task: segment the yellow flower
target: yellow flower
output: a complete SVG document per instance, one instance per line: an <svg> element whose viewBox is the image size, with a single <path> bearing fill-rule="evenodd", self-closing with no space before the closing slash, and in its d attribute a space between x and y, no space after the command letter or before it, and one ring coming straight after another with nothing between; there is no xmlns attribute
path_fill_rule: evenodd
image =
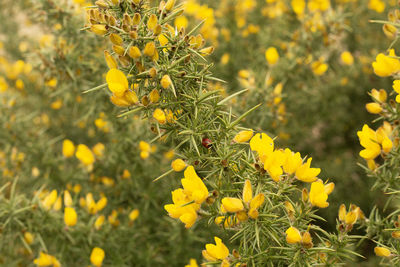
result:
<svg viewBox="0 0 400 267"><path fill-rule="evenodd" d="M252 137L250 141L250 146L251 150L256 151L257 151L261 161L268 155L273 152L274 147L274 143L272 139L267 135L264 133L258 133Z"/></svg>
<svg viewBox="0 0 400 267"><path fill-rule="evenodd" d="M176 0L168 0L165 5L165 10L168 11L169 11L174 7L175 3Z"/></svg>
<svg viewBox="0 0 400 267"><path fill-rule="evenodd" d="M268 63L268 64L273 65L277 63L279 59L279 55L277 49L274 47L270 47L266 50L265 55L265 57Z"/></svg>
<svg viewBox="0 0 400 267"><path fill-rule="evenodd" d="M370 93L373 99L374 100L380 102L378 103L382 103L386 102L387 98L387 94L385 90L384 89L380 89L379 91L375 89L372 89ZM397 90L394 87L396 80L393 83L393 89ZM398 85L399 86L400 86L400 84ZM396 100L397 102L397 97Z"/></svg>
<svg viewBox="0 0 400 267"><path fill-rule="evenodd" d="M174 24L178 30L182 28L187 28L188 24L188 19L184 16L180 16L175 19Z"/></svg>
<svg viewBox="0 0 400 267"><path fill-rule="evenodd" d="M98 157L102 157L104 153L105 148L104 144L100 143L97 143L92 149L93 153Z"/></svg>
<svg viewBox="0 0 400 267"><path fill-rule="evenodd" d="M58 110L62 107L63 103L61 99L59 99L51 103L51 105L50 105L52 109L57 110Z"/></svg>
<svg viewBox="0 0 400 267"><path fill-rule="evenodd" d="M344 51L343 53L342 51L340 58L341 56L341 61L346 65L352 65L354 63L354 59L352 55L349 51Z"/></svg>
<svg viewBox="0 0 400 267"><path fill-rule="evenodd" d="M157 103L160 99L160 95L158 90L156 89L154 89L150 92L149 97L150 101L153 103Z"/></svg>
<svg viewBox="0 0 400 267"><path fill-rule="evenodd" d="M136 209L132 210L129 214L129 219L130 221L134 221L138 218L139 214L140 213L138 209Z"/></svg>
<svg viewBox="0 0 400 267"><path fill-rule="evenodd" d="M59 196L53 206L52 209L56 211L60 210L62 206L62 203L61 196Z"/></svg>
<svg viewBox="0 0 400 267"><path fill-rule="evenodd" d="M140 153L140 157L143 159L145 159L149 157L151 150L151 146L147 142L141 141L139 143L139 148L141 152Z"/></svg>
<svg viewBox="0 0 400 267"><path fill-rule="evenodd" d="M207 47L200 50L198 51L203 55L209 55L213 53L214 49L214 47L210 46L211 47Z"/></svg>
<svg viewBox="0 0 400 267"><path fill-rule="evenodd" d="M52 266L55 267L60 267L61 265L57 259L53 256L52 255L41 252L40 253L38 258L34 260L34 264L35 264L40 267Z"/></svg>
<svg viewBox="0 0 400 267"><path fill-rule="evenodd" d="M153 42L148 42L145 46L144 50L143 51L144 54L150 57L153 57L155 55L156 51L155 43Z"/></svg>
<svg viewBox="0 0 400 267"><path fill-rule="evenodd" d="M200 207L200 205L195 203L187 204L192 201L190 197L184 193L184 189L180 188L171 192L172 196L173 204L164 205L164 209L168 212L170 217L174 218L178 218L184 223L186 228L189 228L194 225L194 224L197 219L197 211Z"/></svg>
<svg viewBox="0 0 400 267"><path fill-rule="evenodd" d="M313 246L312 239L312 238L309 232L308 231L303 233L301 243L308 248L311 248Z"/></svg>
<svg viewBox="0 0 400 267"><path fill-rule="evenodd" d="M251 130L245 130L240 132L239 132L233 139L234 142L239 143L243 143L248 141L252 138L253 134L253 131Z"/></svg>
<svg viewBox="0 0 400 267"><path fill-rule="evenodd" d="M214 237L214 238L216 245L212 244L206 244L206 250L202 250L203 257L207 259L205 260L212 261L223 260L227 258L229 256L229 252L228 248L224 245L221 239L217 237Z"/></svg>
<svg viewBox="0 0 400 267"><path fill-rule="evenodd" d="M390 24L384 24L382 28L383 31L386 36L390 39L394 39L396 37L397 33L397 28L394 26Z"/></svg>
<svg viewBox="0 0 400 267"><path fill-rule="evenodd" d="M224 197L222 200L222 204L224 209L228 212L233 212L231 213L238 212L244 210L244 206L243 205L242 200L241 200L237 198L228 197Z"/></svg>
<svg viewBox="0 0 400 267"><path fill-rule="evenodd" d="M124 170L121 177L123 178L121 179L129 179L131 176L131 172L130 174L129 170L125 169Z"/></svg>
<svg viewBox="0 0 400 267"><path fill-rule="evenodd" d="M92 251L90 256L90 260L93 265L97 267L101 266L105 256L105 254L104 250L98 247L94 247Z"/></svg>
<svg viewBox="0 0 400 267"><path fill-rule="evenodd" d="M368 7L370 9L375 11L379 13L382 13L384 11L385 7L385 3L383 1L379 0L369 0Z"/></svg>
<svg viewBox="0 0 400 267"><path fill-rule="evenodd" d="M276 150L271 153L270 154L265 156L263 164L264 164L264 168L275 182L279 182L283 173L282 166L285 160L285 154L281 151L283 150Z"/></svg>
<svg viewBox="0 0 400 267"><path fill-rule="evenodd" d="M104 196L103 195L95 205L95 208L96 212L103 210L106 206L108 201L107 202L107 198Z"/></svg>
<svg viewBox="0 0 400 267"><path fill-rule="evenodd" d="M148 20L147 25L147 26L150 31L154 31L158 24L157 16L155 14L151 14Z"/></svg>
<svg viewBox="0 0 400 267"><path fill-rule="evenodd" d="M172 169L177 172L179 172L185 169L186 167L186 163L181 159L178 159L174 160L171 164Z"/></svg>
<svg viewBox="0 0 400 267"><path fill-rule="evenodd" d="M160 43L161 46L165 46L168 42L168 41L167 37L163 34L160 34L158 37L158 39Z"/></svg>
<svg viewBox="0 0 400 267"><path fill-rule="evenodd" d="M314 62L311 64L311 68L315 75L320 76L324 74L327 70L328 69L328 65L325 63L324 63L322 59L318 59L320 60Z"/></svg>
<svg viewBox="0 0 400 267"><path fill-rule="evenodd" d="M292 8L294 12L295 12L298 17L302 17L304 13L306 2L305 4L305 0L292 0L291 3Z"/></svg>
<svg viewBox="0 0 400 267"><path fill-rule="evenodd" d="M312 205L321 208L325 208L329 206L329 204L327 201L328 197L328 193L329 191L325 187L322 181L318 179L317 181L312 183L309 195L309 199Z"/></svg>
<svg viewBox="0 0 400 267"><path fill-rule="evenodd" d="M229 62L230 58L230 55L228 53L224 53L221 58L220 63L221 61L221 64L225 65Z"/></svg>
<svg viewBox="0 0 400 267"><path fill-rule="evenodd" d="M317 11L315 10L326 11L330 6L330 1L328 0L310 0L308 3L308 9L311 11Z"/></svg>
<svg viewBox="0 0 400 267"><path fill-rule="evenodd" d="M197 219L197 212L200 208L201 203L205 201L208 196L208 191L202 180L199 178L194 170L193 165L186 168L184 173L185 179L184 177L181 181L184 189L180 188L172 191L172 200L175 204L169 204L164 206L164 208L168 213L170 217L174 218L178 218L184 223L186 228L191 228Z"/></svg>
<svg viewBox="0 0 400 267"><path fill-rule="evenodd" d="M161 80L160 82L162 87L165 89L167 89L172 83L172 82L169 76L168 75L164 75Z"/></svg>
<svg viewBox="0 0 400 267"><path fill-rule="evenodd" d="M263 203L265 199L265 197L263 193L260 193L258 194L251 200L250 205L250 209L258 209Z"/></svg>
<svg viewBox="0 0 400 267"><path fill-rule="evenodd" d="M399 103L400 103L400 80L394 80L393 83L393 87L394 91L398 94L396 97L396 102Z"/></svg>
<svg viewBox="0 0 400 267"><path fill-rule="evenodd" d="M55 88L56 87L58 82L56 78L52 78L44 83L46 84L44 85L51 87L51 88Z"/></svg>
<svg viewBox="0 0 400 267"><path fill-rule="evenodd" d="M389 56L384 55L383 53L379 53L376 58L376 61L372 63L372 64L375 74L381 77L385 77L390 76L400 71L400 61L397 59L392 57L396 57L394 49L390 49L389 54Z"/></svg>
<svg viewBox="0 0 400 267"><path fill-rule="evenodd" d="M347 214L346 208L344 204L341 204L339 208L338 217L341 222L344 222L346 218L346 214Z"/></svg>
<svg viewBox="0 0 400 267"><path fill-rule="evenodd" d="M48 210L51 208L56 201L57 199L57 192L56 190L52 190L51 193L46 196L42 202L43 207Z"/></svg>
<svg viewBox="0 0 400 267"><path fill-rule="evenodd" d="M94 156L92 152L87 146L83 144L79 144L76 151L75 155L85 166L89 166L93 164L95 160Z"/></svg>
<svg viewBox="0 0 400 267"><path fill-rule="evenodd" d="M108 51L104 51L104 55L107 65L109 68L110 69L117 69L118 67L117 61L115 59Z"/></svg>
<svg viewBox="0 0 400 267"><path fill-rule="evenodd" d="M105 216L104 215L100 215L102 216L99 216L96 220L94 224L95 229L98 230L100 229L103 224L105 220Z"/></svg>
<svg viewBox="0 0 400 267"><path fill-rule="evenodd" d="M5 78L0 76L0 92L4 92L8 89L8 85L5 79L3 79Z"/></svg>
<svg viewBox="0 0 400 267"><path fill-rule="evenodd" d="M361 157L367 160L371 160L376 158L381 152L381 148L378 142L377 136L375 131L374 131L365 124L362 129L362 131L358 131L357 134L359 138L361 146L365 147L364 148L359 154Z"/></svg>
<svg viewBox="0 0 400 267"><path fill-rule="evenodd" d="M367 103L365 107L366 107L367 111L372 114L377 114L381 113L383 109L382 108L380 104L373 102L371 103Z"/></svg>
<svg viewBox="0 0 400 267"><path fill-rule="evenodd" d="M77 214L74 208L70 207L66 207L64 211L64 221L67 226L72 226L76 225L77 221Z"/></svg>
<svg viewBox="0 0 400 267"><path fill-rule="evenodd" d="M282 166L284 171L288 174L294 174L297 170L302 164L302 160L301 156L299 152L295 153L290 150L291 149L286 148L284 152L285 156L285 160Z"/></svg>
<svg viewBox="0 0 400 267"><path fill-rule="evenodd" d="M185 178L181 180L182 185L184 189L186 195L187 195L198 204L200 204L204 202L208 196L209 193L207 188L204 184L202 180L198 177L195 171L193 166L189 165L186 169L184 173Z"/></svg>
<svg viewBox="0 0 400 267"><path fill-rule="evenodd" d="M158 108L154 111L153 116L160 124L165 124L166 122L166 117L165 112Z"/></svg>
<svg viewBox="0 0 400 267"><path fill-rule="evenodd" d="M33 234L32 234L29 232L25 232L24 235L24 239L26 242L26 243L30 245L31 244L34 242L34 238Z"/></svg>
<svg viewBox="0 0 400 267"><path fill-rule="evenodd" d="M296 228L291 226L291 227L288 228L285 233L286 233L286 239L287 243L291 244L295 244L301 241L302 239L302 237L300 231Z"/></svg>
<svg viewBox="0 0 400 267"><path fill-rule="evenodd" d="M344 222L349 225L353 225L357 220L357 213L355 211L351 211L346 214Z"/></svg>
<svg viewBox="0 0 400 267"><path fill-rule="evenodd" d="M374 248L374 251L377 256L383 257L387 257L391 256L391 253L389 249L382 247L378 247L378 246Z"/></svg>
<svg viewBox="0 0 400 267"><path fill-rule="evenodd" d="M96 34L99 35L103 35L107 33L108 32L106 28L106 25L98 24L93 24L95 25L91 25L91 31Z"/></svg>
<svg viewBox="0 0 400 267"><path fill-rule="evenodd" d="M258 208L262 205L265 199L265 197L263 193L260 193L254 197L251 201L249 206L249 210L248 214L250 218L255 219L259 216Z"/></svg>
<svg viewBox="0 0 400 267"><path fill-rule="evenodd" d="M129 84L127 79L124 73L118 69L112 68L107 72L106 79L108 86L110 90L115 96L119 97L123 97L125 92L129 89Z"/></svg>
<svg viewBox="0 0 400 267"><path fill-rule="evenodd" d="M136 59L140 58L141 57L141 53L139 48L135 46L131 46L128 51L128 54L131 58Z"/></svg>
<svg viewBox="0 0 400 267"><path fill-rule="evenodd" d="M185 265L185 267L198 267L198 265L195 259L190 259L190 260L189 264Z"/></svg>
<svg viewBox="0 0 400 267"><path fill-rule="evenodd" d="M306 163L305 163L298 167L295 173L297 179L304 182L314 182L321 171L321 169L319 168L310 168L312 158L308 158Z"/></svg>
<svg viewBox="0 0 400 267"><path fill-rule="evenodd" d="M392 237L396 239L400 239L400 231L393 231L391 234Z"/></svg>
<svg viewBox="0 0 400 267"><path fill-rule="evenodd" d="M193 212L188 212L186 213L185 213L179 217L180 221L185 224L185 228L189 228L193 226L197 219L197 213Z"/></svg>
<svg viewBox="0 0 400 267"><path fill-rule="evenodd" d="M243 190L242 198L244 203L249 204L253 197L252 193L252 189L250 180L246 180L244 185Z"/></svg>
<svg viewBox="0 0 400 267"><path fill-rule="evenodd" d="M73 156L75 151L75 147L73 142L71 140L67 139L66 138L63 142L62 151L63 155L68 158Z"/></svg>

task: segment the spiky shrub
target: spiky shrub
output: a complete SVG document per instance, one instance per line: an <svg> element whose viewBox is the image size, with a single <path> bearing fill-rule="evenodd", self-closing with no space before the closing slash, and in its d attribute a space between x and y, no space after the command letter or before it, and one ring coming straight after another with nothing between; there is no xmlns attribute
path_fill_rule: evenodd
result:
<svg viewBox="0 0 400 267"><path fill-rule="evenodd" d="M85 28L111 40L113 53L107 53L106 59L110 69L106 76L107 83L92 90L108 86L111 101L118 106L127 108L119 116L130 116L133 112L148 119L155 136L151 142L162 140L170 143L180 158L172 162L172 170L159 176L155 181L163 179L174 170L178 172L185 170L181 188L172 191L172 203L164 206L170 216L183 222L187 229L207 220L210 228L214 224L220 225L231 238L233 250L231 254L219 238L215 238L216 245L208 244L202 254L207 262L220 262L223 266L233 264L274 265L328 263L337 263L349 256L347 248L350 239L344 230L337 235L328 233L314 224L316 208L326 208L328 195L333 189L333 183L325 183L317 178L320 168L311 168L311 158L302 158L299 153L274 147L274 140L264 133L256 133L251 129L240 127L240 122L260 106L253 107L240 116L235 116L224 104L229 100L240 95L242 91L225 98L221 97L219 91L209 87L209 82L219 80L213 77L205 57L213 51L212 47L204 47L203 35L195 33L201 24L186 33L183 28L177 29L170 25L171 21L182 13L180 6L174 6L174 1L162 2L153 7L146 1L96 1L97 7L87 11L89 24ZM303 182L311 184L311 188L303 188Z"/></svg>

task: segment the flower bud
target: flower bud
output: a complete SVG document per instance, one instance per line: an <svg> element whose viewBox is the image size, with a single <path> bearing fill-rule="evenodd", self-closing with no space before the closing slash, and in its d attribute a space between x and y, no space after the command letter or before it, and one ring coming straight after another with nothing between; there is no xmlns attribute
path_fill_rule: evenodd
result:
<svg viewBox="0 0 400 267"><path fill-rule="evenodd" d="M385 34L388 38L393 39L396 37L397 32L397 28L395 26L388 24L384 24L382 29L383 29L384 34Z"/></svg>
<svg viewBox="0 0 400 267"><path fill-rule="evenodd" d="M351 211L347 213L345 217L345 223L348 225L354 225L352 224L356 223L357 219L357 213L353 211Z"/></svg>
<svg viewBox="0 0 400 267"><path fill-rule="evenodd" d="M110 69L114 68L118 68L118 66L117 62L113 56L107 51L105 49L104 54L104 55L107 65Z"/></svg>
<svg viewBox="0 0 400 267"><path fill-rule="evenodd" d="M136 59L140 58L141 57L141 53L138 47L134 46L131 46L129 49L128 54L131 58Z"/></svg>
<svg viewBox="0 0 400 267"><path fill-rule="evenodd" d="M101 266L105 256L104 250L100 248L96 247L92 250L90 257L90 260L93 265L97 267L99 267Z"/></svg>
<svg viewBox="0 0 400 267"><path fill-rule="evenodd" d="M299 230L296 228L291 226L291 227L288 228L285 233L286 233L286 239L287 243L291 244L295 244L301 241L302 239L302 237Z"/></svg>
<svg viewBox="0 0 400 267"><path fill-rule="evenodd" d="M208 47L201 49L199 52L204 55L209 55L213 53L214 49L214 47Z"/></svg>
<svg viewBox="0 0 400 267"><path fill-rule="evenodd" d="M155 14L151 14L148 20L147 25L147 26L150 31L154 31L157 26L158 22L157 18Z"/></svg>
<svg viewBox="0 0 400 267"><path fill-rule="evenodd" d="M123 40L120 36L120 35L113 33L111 33L109 37L111 42L115 45L121 45L123 42Z"/></svg>
<svg viewBox="0 0 400 267"><path fill-rule="evenodd" d="M72 226L76 225L77 221L77 214L73 207L66 207L64 211L64 221L67 226Z"/></svg>
<svg viewBox="0 0 400 267"><path fill-rule="evenodd" d="M382 108L380 105L381 104L375 103L367 103L366 106L365 106L368 112L373 114L377 114L381 113L383 109Z"/></svg>
<svg viewBox="0 0 400 267"><path fill-rule="evenodd" d="M305 246L307 248L311 248L313 245L311 236L309 232L308 231L303 233L301 242L303 246Z"/></svg>
<svg viewBox="0 0 400 267"><path fill-rule="evenodd" d="M277 49L274 47L270 47L266 50L265 55L265 57L268 63L268 64L272 65L276 64L279 59L279 55Z"/></svg>
<svg viewBox="0 0 400 267"><path fill-rule="evenodd" d="M144 50L143 51L144 54L150 57L153 57L154 53L155 55L156 50L155 43L153 42L148 42L145 46Z"/></svg>
<svg viewBox="0 0 400 267"><path fill-rule="evenodd" d="M161 80L160 83L163 88L166 89L170 86L172 82L169 76L168 75L164 75Z"/></svg>
<svg viewBox="0 0 400 267"><path fill-rule="evenodd" d="M134 26L139 24L141 19L141 15L139 13L135 13L131 22L133 26Z"/></svg>
<svg viewBox="0 0 400 267"><path fill-rule="evenodd" d="M178 159L174 160L171 164L172 169L177 172L179 172L185 169L187 165L186 164L182 159Z"/></svg>
<svg viewBox="0 0 400 267"><path fill-rule="evenodd" d="M224 209L228 212L233 212L231 213L238 212L244 210L244 206L243 205L242 200L238 199L239 198L226 197L222 199L222 205Z"/></svg>
<svg viewBox="0 0 400 267"><path fill-rule="evenodd" d="M168 11L169 11L174 7L175 3L176 0L168 0L166 4L165 5L165 10Z"/></svg>
<svg viewBox="0 0 400 267"><path fill-rule="evenodd" d="M123 56L125 52L125 49L121 46L117 45L113 45L112 47L113 51L121 56Z"/></svg>
<svg viewBox="0 0 400 267"><path fill-rule="evenodd" d="M338 215L339 221L344 222L345 222L347 212L346 208L344 204L341 204L339 208L339 212Z"/></svg>
<svg viewBox="0 0 400 267"><path fill-rule="evenodd" d="M375 246L374 251L377 256L384 257L389 257L391 254L390 250L386 248L382 247L376 247Z"/></svg>
<svg viewBox="0 0 400 267"><path fill-rule="evenodd" d="M92 27L90 28L92 32L98 35L104 35L108 32L105 25L99 24L95 24L90 26Z"/></svg>
<svg viewBox="0 0 400 267"><path fill-rule="evenodd" d="M249 141L253 135L253 131L251 130L247 130L249 131L242 131L237 134L236 135L233 140L233 141L237 143L241 143Z"/></svg>
<svg viewBox="0 0 400 267"><path fill-rule="evenodd" d="M95 2L95 6L96 5L101 8L107 9L109 7L107 3L106 2L102 0L99 0Z"/></svg>
<svg viewBox="0 0 400 267"><path fill-rule="evenodd" d="M137 31L130 31L129 34L130 38L134 40L136 40L138 38L138 34Z"/></svg>
<svg viewBox="0 0 400 267"><path fill-rule="evenodd" d="M161 124L165 124L166 122L166 117L164 111L160 110L162 109L157 108L154 112L153 114L153 118L154 118Z"/></svg>

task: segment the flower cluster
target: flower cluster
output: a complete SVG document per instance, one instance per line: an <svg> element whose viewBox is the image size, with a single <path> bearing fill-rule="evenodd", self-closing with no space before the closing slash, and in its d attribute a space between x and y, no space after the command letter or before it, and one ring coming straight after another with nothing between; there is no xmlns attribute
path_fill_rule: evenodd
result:
<svg viewBox="0 0 400 267"><path fill-rule="evenodd" d="M200 208L202 203L206 201L206 200L209 195L208 189L200 178L196 173L193 166L188 166L184 172L184 177L181 181L183 188L176 189L172 192L172 196L173 204L169 204L164 206L165 209L169 214L172 218L177 218L184 223L186 228L191 228L196 221L198 216L197 212Z"/></svg>

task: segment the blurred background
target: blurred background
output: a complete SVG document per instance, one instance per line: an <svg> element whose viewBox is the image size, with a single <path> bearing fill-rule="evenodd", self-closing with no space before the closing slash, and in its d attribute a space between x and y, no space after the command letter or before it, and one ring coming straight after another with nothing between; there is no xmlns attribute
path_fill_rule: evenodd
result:
<svg viewBox="0 0 400 267"><path fill-rule="evenodd" d="M168 217L163 207L170 199L170 193L179 183L179 174L154 184L152 180L169 169L174 153L169 143L149 144L153 138L148 123L135 116L117 119L118 109L110 103L107 94L81 94L86 90L105 83L106 66L103 53L107 46L103 39L85 32L85 7L94 5L88 0L1 0L0 6L0 177L2 194L0 204L0 263L4 266L30 266L42 246L54 249L65 266L86 266L93 244L107 250L106 266L184 266L190 258L201 258L200 251L219 229L198 224L193 229L185 230L180 223ZM375 76L371 65L378 53L387 49L391 41L386 38L381 25L369 21L386 19L388 12L396 7L396 1L366 0L239 0L201 1L190 0L178 2L184 6L185 12L174 20L175 27L189 30L204 21L199 31L215 49L210 59L214 76L226 81L211 83L209 90L219 90L224 96L247 89L240 97L231 99L229 105L235 113L240 114L258 104L262 105L245 120L243 126L275 136L279 147L287 147L313 158L313 165L322 168L321 177L334 182L336 187L328 208L319 212L326 220L325 229L335 231L337 213L340 203L355 203L368 215L374 202L379 206L382 201L381 193L369 190L373 182L357 164L364 161L357 155L361 149L356 133L364 124L374 119L365 109L371 89L390 88L390 81ZM76 231L64 231L63 212L57 212L57 202L65 197L67 191L81 208ZM76 148L81 143L95 155L93 167L89 168L62 148L65 140L70 140ZM366 242L358 249L367 259L358 259L363 266L376 266L371 247ZM44 212L36 206L55 190L57 194L52 213ZM26 237L26 232L33 233L33 241ZM97 204L102 198L106 198L106 205ZM94 209L89 208L93 200L98 206Z"/></svg>

